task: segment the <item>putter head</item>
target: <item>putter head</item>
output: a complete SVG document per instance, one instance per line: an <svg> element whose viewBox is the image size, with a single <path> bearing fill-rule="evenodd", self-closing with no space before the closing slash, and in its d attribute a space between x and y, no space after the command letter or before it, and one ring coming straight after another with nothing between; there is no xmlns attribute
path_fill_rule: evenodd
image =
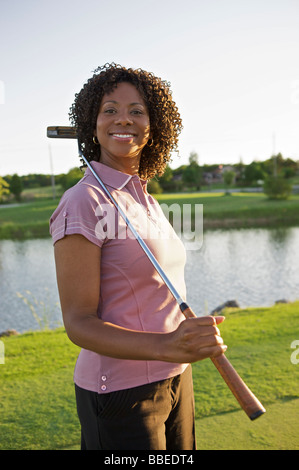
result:
<svg viewBox="0 0 299 470"><path fill-rule="evenodd" d="M52 138L60 138L77 139L77 132L76 128L67 126L49 126L51 127L47 127L47 137Z"/></svg>

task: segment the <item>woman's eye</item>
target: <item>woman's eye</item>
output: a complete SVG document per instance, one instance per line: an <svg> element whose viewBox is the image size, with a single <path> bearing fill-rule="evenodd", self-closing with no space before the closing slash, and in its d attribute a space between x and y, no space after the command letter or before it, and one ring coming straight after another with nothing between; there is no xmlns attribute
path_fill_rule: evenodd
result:
<svg viewBox="0 0 299 470"><path fill-rule="evenodd" d="M104 109L103 112L105 114L113 114L117 113L117 110L114 108L106 108L108 109ZM133 115L140 115L144 114L142 110L136 109L134 109L129 112Z"/></svg>

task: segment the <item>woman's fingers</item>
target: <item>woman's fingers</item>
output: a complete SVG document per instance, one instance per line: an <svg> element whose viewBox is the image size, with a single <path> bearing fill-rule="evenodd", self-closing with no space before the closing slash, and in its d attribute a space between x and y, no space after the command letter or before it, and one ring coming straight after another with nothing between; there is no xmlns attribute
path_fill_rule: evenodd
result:
<svg viewBox="0 0 299 470"><path fill-rule="evenodd" d="M212 348L210 347L201 349L201 353L202 359L209 358L213 358L221 355L224 354L227 349L227 346L225 345L217 345Z"/></svg>
<svg viewBox="0 0 299 470"><path fill-rule="evenodd" d="M175 333L175 347L178 354L188 358L186 362L193 362L210 357L215 357L223 353L228 348L224 343L217 325L223 322L224 317L202 316L204 317L196 317L188 318L180 324Z"/></svg>

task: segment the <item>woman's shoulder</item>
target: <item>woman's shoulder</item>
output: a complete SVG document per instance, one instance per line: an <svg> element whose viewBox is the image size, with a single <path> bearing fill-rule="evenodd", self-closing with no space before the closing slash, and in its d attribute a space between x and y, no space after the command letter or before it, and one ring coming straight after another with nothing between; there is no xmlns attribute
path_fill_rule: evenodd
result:
<svg viewBox="0 0 299 470"><path fill-rule="evenodd" d="M107 201L107 197L101 187L94 182L89 176L84 176L81 180L73 186L65 191L61 199L61 202L66 202L69 204L74 204L75 206L87 204L94 203L100 204Z"/></svg>
<svg viewBox="0 0 299 470"><path fill-rule="evenodd" d="M104 195L96 185L91 184L83 177L77 184L65 191L57 207L50 218L50 232L54 242L66 235L78 233L83 235L94 243L100 246L104 240L100 240L95 231L98 220L99 207L103 207L108 202Z"/></svg>

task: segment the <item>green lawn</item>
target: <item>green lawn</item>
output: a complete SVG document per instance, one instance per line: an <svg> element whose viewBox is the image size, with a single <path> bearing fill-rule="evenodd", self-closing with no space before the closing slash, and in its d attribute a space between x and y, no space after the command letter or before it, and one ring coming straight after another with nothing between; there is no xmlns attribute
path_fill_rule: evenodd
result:
<svg viewBox="0 0 299 470"><path fill-rule="evenodd" d="M289 400L283 400L267 406L267 412L262 417L250 423L242 410L234 413L222 414L204 418L196 421L196 430L198 450L299 450L298 432L299 412L299 399Z"/></svg>
<svg viewBox="0 0 299 470"><path fill-rule="evenodd" d="M229 196L222 193L187 193L185 194L164 194L156 196L157 200L162 204L166 204L169 206L172 204L189 204L194 207L195 204L203 204L204 227L207 228L221 226L255 226L272 225L299 224L299 195L294 195L285 201L269 200L263 193L233 193Z"/></svg>
<svg viewBox="0 0 299 470"><path fill-rule="evenodd" d="M269 226L299 225L299 195L294 195L285 201L270 201L265 195L258 193L234 193L229 196L219 193L181 193L179 194L164 194L156 196L157 200L162 204L172 205L177 204L182 208L183 204L190 204L192 213L194 213L195 204L203 204L204 228L245 226ZM20 239L49 236L49 218L57 206L59 198L54 199L41 198L28 203L23 203L18 206L6 207L0 207L0 239Z"/></svg>
<svg viewBox="0 0 299 470"><path fill-rule="evenodd" d="M199 449L253 449L267 450L284 449L299 449L298 434L299 406L299 364L291 363L291 343L299 338L299 301L291 304L282 304L269 308L258 308L231 310L225 311L226 320L221 326L222 335L228 347L226 355L247 384L266 408L267 413L252 423L235 400L210 360L202 361L193 365L197 439ZM0 450L45 449L79 449L80 431L76 412L72 377L78 350L68 339L63 328L57 330L32 332L17 336L1 338L5 346L5 364L0 364Z"/></svg>
<svg viewBox="0 0 299 470"><path fill-rule="evenodd" d="M49 236L49 220L51 216L58 204L59 199L41 199L28 203L23 203L17 206L7 207L0 207L0 239L24 239L28 238Z"/></svg>

